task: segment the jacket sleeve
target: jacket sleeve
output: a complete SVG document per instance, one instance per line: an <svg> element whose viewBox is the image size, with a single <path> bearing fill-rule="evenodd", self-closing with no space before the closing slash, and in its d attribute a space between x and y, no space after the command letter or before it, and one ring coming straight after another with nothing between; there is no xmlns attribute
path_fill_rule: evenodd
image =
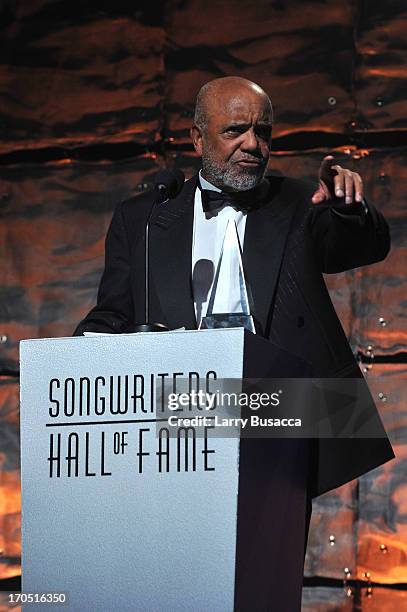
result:
<svg viewBox="0 0 407 612"><path fill-rule="evenodd" d="M321 267L321 271L325 273L336 273L381 261L386 257L390 249L390 237L388 224L382 214L365 201L348 205L313 205L309 210L308 219L316 254Z"/></svg>
<svg viewBox="0 0 407 612"><path fill-rule="evenodd" d="M121 202L115 209L110 226L107 233L105 244L105 265L98 291L97 304L79 324L72 335L83 335L84 331L119 333L125 331L132 320L134 313L130 282L130 259L129 246L123 218L123 205Z"/></svg>

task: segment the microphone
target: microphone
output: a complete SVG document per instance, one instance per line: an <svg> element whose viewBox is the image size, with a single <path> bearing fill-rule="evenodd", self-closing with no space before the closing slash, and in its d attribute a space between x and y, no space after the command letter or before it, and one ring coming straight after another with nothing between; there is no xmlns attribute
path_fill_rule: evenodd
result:
<svg viewBox="0 0 407 612"><path fill-rule="evenodd" d="M161 331L167 331L168 329L163 323L149 323L149 245L150 247L149 232L150 222L157 205L162 205L174 198L181 192L185 179L184 173L178 169L173 170L161 170L156 174L153 182L154 190L158 195L158 200L154 201L149 213L145 229L145 323L136 324L133 329L128 331L140 332Z"/></svg>
<svg viewBox="0 0 407 612"><path fill-rule="evenodd" d="M175 198L179 193L184 185L185 177L183 172L179 169L169 170L165 169L158 172L155 176L153 186L154 184L154 190L161 196L162 200L171 199Z"/></svg>

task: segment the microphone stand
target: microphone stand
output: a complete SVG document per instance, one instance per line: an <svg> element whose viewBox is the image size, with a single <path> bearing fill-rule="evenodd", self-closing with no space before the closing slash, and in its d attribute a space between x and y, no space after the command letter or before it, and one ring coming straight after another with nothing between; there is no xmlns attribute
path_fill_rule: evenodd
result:
<svg viewBox="0 0 407 612"><path fill-rule="evenodd" d="M155 332L168 331L168 329L163 323L149 323L149 257L150 235L149 228L150 230L150 222L157 206L165 204L170 200L167 196L165 200L159 201L154 201L149 213L145 230L145 323L135 324L132 329L132 332ZM160 195L165 197L167 193L167 187L163 184L159 184L156 188Z"/></svg>

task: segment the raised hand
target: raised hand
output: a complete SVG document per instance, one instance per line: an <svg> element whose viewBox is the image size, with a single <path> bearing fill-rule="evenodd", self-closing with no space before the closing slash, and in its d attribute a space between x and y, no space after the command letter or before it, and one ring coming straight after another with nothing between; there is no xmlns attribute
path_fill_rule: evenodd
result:
<svg viewBox="0 0 407 612"><path fill-rule="evenodd" d="M332 164L334 157L331 155L324 157L319 170L319 186L312 197L312 202L315 204L332 201L333 204L338 198L345 198L345 204L351 204L355 202L361 202L363 199L363 181L359 174L336 164Z"/></svg>

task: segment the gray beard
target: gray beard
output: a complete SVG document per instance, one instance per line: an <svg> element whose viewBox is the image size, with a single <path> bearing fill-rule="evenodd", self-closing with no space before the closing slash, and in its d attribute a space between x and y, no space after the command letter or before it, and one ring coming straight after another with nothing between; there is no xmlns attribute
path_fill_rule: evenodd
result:
<svg viewBox="0 0 407 612"><path fill-rule="evenodd" d="M258 185L264 177L266 169L265 165L245 172L231 165L224 170L220 170L218 166L214 163L210 152L206 152L202 157L202 162L203 176L211 183L220 188L227 188L239 191L244 191L252 189Z"/></svg>

